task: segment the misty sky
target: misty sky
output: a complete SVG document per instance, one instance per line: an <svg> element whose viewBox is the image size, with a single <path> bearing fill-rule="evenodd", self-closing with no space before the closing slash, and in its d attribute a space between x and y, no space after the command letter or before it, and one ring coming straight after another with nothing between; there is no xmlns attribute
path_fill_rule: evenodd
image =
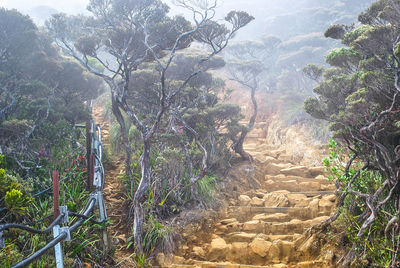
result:
<svg viewBox="0 0 400 268"><path fill-rule="evenodd" d="M312 13L318 13L321 4L330 10L333 6L340 7L336 10L341 10L343 3L361 3L365 6L360 8L359 12L375 0L218 0L218 5L216 19L222 19L230 10L243 10L254 16L256 20L249 24L244 30L239 33L238 39L256 39L265 34L279 35L285 38L282 34L286 32L281 30L281 26L292 24L292 13L311 8L318 8ZM0 7L4 7L9 9L14 8L18 9L22 13L30 15L37 24L42 25L49 16L54 13L61 12L72 14L85 13L89 14L86 7L90 0L0 0ZM329 25L329 23L351 23L357 21L357 15L344 21L329 21L328 25L321 25L320 29L314 29L313 31L323 32ZM171 4L171 0L162 0L170 6L172 15L181 14L186 15L182 10ZM271 18L275 18L279 16L287 16L270 27ZM299 15L298 18L308 16L311 14ZM306 28L313 28L313 25L307 25ZM190 20L192 16L186 18Z"/></svg>
<svg viewBox="0 0 400 268"><path fill-rule="evenodd" d="M89 0L29 0L31 1L23 0L0 0L0 6L8 8L15 8L21 11L25 11L26 12L37 6L47 6L58 10L59 11L69 13L78 13L85 12L86 6L89 2ZM228 0L222 1L220 0L221 5L226 5L226 3L222 4L224 2L241 2L236 0ZM259 0L250 0L246 2L259 2ZM165 0L163 1L169 3L171 1Z"/></svg>
<svg viewBox="0 0 400 268"><path fill-rule="evenodd" d="M54 13L61 12L72 14L84 13L87 12L86 7L90 0L0 0L0 7L4 7L8 9L14 8L25 14L27 14L31 16L37 24L42 25L48 17L43 17L43 14L50 15L48 12ZM243 10L255 15L249 8L249 6L253 7L257 6L256 10L260 8L260 3L262 7L266 7L276 0L218 0L217 18L223 18L226 13L233 9L239 10ZM181 14L185 15L185 12L181 9L171 4L171 0L161 0L167 3L171 8L171 14ZM43 13L41 12L44 6L55 10L47 10ZM254 29L258 28L254 25L250 25L247 30L251 31L252 26ZM280 5L275 2L275 5Z"/></svg>
<svg viewBox="0 0 400 268"><path fill-rule="evenodd" d="M58 10L63 12L70 13L77 13L84 12L87 4L90 0L62 0L64 1L56 0L0 0L0 6L8 8L15 8L21 11L26 12L35 7L44 5Z"/></svg>

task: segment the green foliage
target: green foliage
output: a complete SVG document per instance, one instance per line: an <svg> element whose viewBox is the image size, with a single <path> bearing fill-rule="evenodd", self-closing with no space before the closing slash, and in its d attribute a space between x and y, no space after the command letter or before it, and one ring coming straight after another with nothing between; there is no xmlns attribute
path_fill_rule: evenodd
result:
<svg viewBox="0 0 400 268"><path fill-rule="evenodd" d="M160 249L167 252L171 250L170 246L171 240L172 230L165 226L160 222L159 222L155 216L150 214L147 218L144 226L145 230L143 240L143 248L148 255L156 249ZM150 267L150 262L147 258L145 254L137 254L136 252L134 259L138 266L139 267ZM130 248L134 246L134 241L133 236L128 238L127 244L127 248Z"/></svg>
<svg viewBox="0 0 400 268"><path fill-rule="evenodd" d="M338 141L347 146L348 151L343 149L338 143L331 141L331 154L323 161L331 174L330 179L337 181L347 195L341 210L344 223L347 227L348 238L352 242L357 257L355 262L362 258L373 267L398 266L398 241L400 234L397 227L399 210L397 185L399 168L398 163L398 150L400 142L400 130L397 118L397 114L400 107L397 96L398 64L399 46L393 38L398 32L400 15L397 11L400 7L400 2L381 0L374 3L359 16L360 27L343 27L347 32L341 38L346 47L333 50L326 58L327 62L336 68L328 73L314 90L318 96L305 102L306 110L313 116L330 121L330 127ZM393 69L386 68L393 65Z"/></svg>
<svg viewBox="0 0 400 268"><path fill-rule="evenodd" d="M205 202L212 202L213 196L215 192L217 186L218 178L213 176L205 176L205 177L198 181L196 186L197 188L198 193L207 201Z"/></svg>
<svg viewBox="0 0 400 268"><path fill-rule="evenodd" d="M388 222L388 216L392 216L396 213L391 204L385 207L385 211L381 212L377 219L371 227L368 237L364 239L358 239L357 235L361 227L358 219L362 213L368 213L368 209L362 199L357 196L351 195L347 195L342 208L340 208L342 212L340 219L341 224L347 227L347 237L351 243L353 242L357 245L356 250L359 255L372 263L381 267L387 266L391 261L390 257L391 253L384 235L384 231ZM347 175L345 172L346 162L346 158L354 156L351 154L346 157L346 152L342 146L336 141L331 139L329 143L330 152L328 157L324 158L323 163L330 174L329 179L338 181L347 187L349 182L360 168L362 164L357 162L349 168ZM379 172L366 170L362 170L359 177L351 186L352 190L366 194L375 192L382 184L384 179ZM346 187L343 191L349 191Z"/></svg>
<svg viewBox="0 0 400 268"><path fill-rule="evenodd" d="M6 206L7 213L10 213L10 216L14 216L19 218L25 215L29 205L31 204L32 200L29 194L26 193L26 189L23 189L21 184L17 182L21 180L21 179L8 173L4 168L0 168L0 207ZM4 159L4 155L0 155L0 166L2 166Z"/></svg>
<svg viewBox="0 0 400 268"><path fill-rule="evenodd" d="M332 66L335 67L347 68L351 68L351 66L358 66L359 61L362 59L360 54L356 51L350 48L351 49L343 48L337 48L333 50L326 56L326 62Z"/></svg>
<svg viewBox="0 0 400 268"><path fill-rule="evenodd" d="M22 216L26 213L27 207L31 202L30 198L26 196L19 190L14 188L11 191L7 191L5 196L4 198L4 202L8 210L13 214L17 216Z"/></svg>
<svg viewBox="0 0 400 268"><path fill-rule="evenodd" d="M52 213L53 209L51 198L46 194L34 199L27 192L29 188L29 183L17 176L11 176L6 169L0 169L0 200L4 200L4 204L7 208L6 212L2 212L2 221L11 222L34 222L30 224L35 228L42 229L47 227L53 219ZM87 175L85 158L79 155L75 155L68 160L58 163L57 170L65 170L61 175L62 181L60 185L60 203L67 205L69 211L78 212L83 208L89 198L89 194L85 189L85 183ZM100 263L104 261L104 253L101 246L101 241L102 237L101 232L108 223L100 224L102 225L94 224L87 220L74 234L74 239L64 247L65 258L64 260L66 264L72 264L77 258L81 261L87 261ZM9 267L26 257L26 252L33 252L43 247L52 235L39 235L22 232L6 231L4 234L6 238L6 248L0 250L0 256L2 256L0 264L5 267ZM55 265L53 255L49 252L50 255L45 255L40 259L32 264L32 267L51 267ZM41 186L35 185L35 191L41 190L49 184ZM74 222L78 219L70 216L70 223Z"/></svg>
<svg viewBox="0 0 400 268"><path fill-rule="evenodd" d="M152 251L157 247L161 249L165 249L168 245L169 240L171 235L171 230L158 221L154 216L149 216L149 217L146 222L145 227L145 234L143 238L143 248L147 251L145 252L150 252Z"/></svg>
<svg viewBox="0 0 400 268"><path fill-rule="evenodd" d="M63 152L71 143L68 139L73 140L73 124L88 119L88 112L84 105L83 101L96 97L103 88L100 80L84 71L74 60L61 56L58 50L53 47L53 41L44 33L39 31L30 18L19 13L15 10L8 10L1 8L0 13L0 51L5 54L0 59L0 110L4 111L0 118L0 145L6 154L13 155L8 160L13 169L19 169L20 176L44 176L39 169L49 167L54 159L59 157L56 153Z"/></svg>

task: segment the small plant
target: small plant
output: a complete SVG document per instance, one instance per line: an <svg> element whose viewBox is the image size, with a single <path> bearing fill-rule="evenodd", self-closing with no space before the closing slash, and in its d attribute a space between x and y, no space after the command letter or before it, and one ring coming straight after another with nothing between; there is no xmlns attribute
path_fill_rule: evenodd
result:
<svg viewBox="0 0 400 268"><path fill-rule="evenodd" d="M204 198L207 202L212 200L213 194L214 196L216 186L217 184L218 178L213 176L205 176L205 177L197 182L197 190L200 196Z"/></svg>
<svg viewBox="0 0 400 268"><path fill-rule="evenodd" d="M148 268L152 267L150 260L147 258L145 254L135 253L135 255L133 257L133 261L134 261L137 268Z"/></svg>
<svg viewBox="0 0 400 268"><path fill-rule="evenodd" d="M21 216L25 215L26 209L27 211L28 206L31 202L31 199L27 196L22 193L19 189L12 189L11 191L7 191L5 197L4 201L7 208L10 212L16 216Z"/></svg>
<svg viewBox="0 0 400 268"><path fill-rule="evenodd" d="M160 249L164 251L166 250L170 250L169 247L170 238L171 234L171 230L163 225L162 223L158 221L154 215L150 214L145 224L145 234L143 238L143 248L145 252L149 254L155 250L156 248ZM128 239L127 248L133 247L134 243L133 236Z"/></svg>

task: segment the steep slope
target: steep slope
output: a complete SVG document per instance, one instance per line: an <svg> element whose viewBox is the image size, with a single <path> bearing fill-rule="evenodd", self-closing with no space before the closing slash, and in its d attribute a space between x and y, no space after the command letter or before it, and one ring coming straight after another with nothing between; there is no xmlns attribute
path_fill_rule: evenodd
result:
<svg viewBox="0 0 400 268"><path fill-rule="evenodd" d="M259 122L246 140L245 149L254 156L255 171L250 164L241 165L237 171L243 182L250 181L250 176L257 181L251 185L259 185L248 191L235 193L229 201L229 205L216 223L212 227L208 236L193 234L186 236L182 242L175 256L168 257L159 253L157 260L161 267L333 267L333 254L329 252L320 258L315 257L320 254L317 241L315 236L305 236L305 230L327 219L333 211L336 198L334 191L335 187L324 177L324 167L302 166L296 163L296 158L291 157L281 146L268 144L266 125Z"/></svg>

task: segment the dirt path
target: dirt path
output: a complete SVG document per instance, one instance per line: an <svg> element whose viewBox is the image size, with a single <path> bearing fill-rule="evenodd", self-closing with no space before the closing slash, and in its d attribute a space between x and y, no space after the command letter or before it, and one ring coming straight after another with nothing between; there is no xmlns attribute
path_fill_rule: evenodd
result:
<svg viewBox="0 0 400 268"><path fill-rule="evenodd" d="M275 146L268 145L264 135L263 124L257 124L246 140L245 149L255 157L256 169L254 178L259 186L247 192L239 192L229 201L230 205L223 216L212 228L212 232L205 238L193 234L182 242L175 256L167 257L162 254L158 254L158 263L164 267L218 267L222 268L249 267L333 267L334 256L329 251L321 258L321 247L316 236L304 236L307 229L327 219L334 209L336 197L334 193L335 187L324 177L324 167L308 167L297 164L282 150ZM243 181L249 181L245 171L237 173L241 174ZM243 165L242 169L246 169L249 165Z"/></svg>
<svg viewBox="0 0 400 268"><path fill-rule="evenodd" d="M131 252L126 249L127 233L128 233L126 221L126 205L125 203L126 197L122 188L122 178L125 170L123 156L114 156L109 154L110 158L105 171L106 177L105 188L104 193L108 216L111 220L111 224L108 228L108 230L111 242L115 247L114 259L116 263L115 267L135 267L131 257ZM110 151L110 142L109 138L110 122L104 118L104 107L97 105L93 106L93 118L96 123L99 124L102 130L103 140L103 144L106 150Z"/></svg>

